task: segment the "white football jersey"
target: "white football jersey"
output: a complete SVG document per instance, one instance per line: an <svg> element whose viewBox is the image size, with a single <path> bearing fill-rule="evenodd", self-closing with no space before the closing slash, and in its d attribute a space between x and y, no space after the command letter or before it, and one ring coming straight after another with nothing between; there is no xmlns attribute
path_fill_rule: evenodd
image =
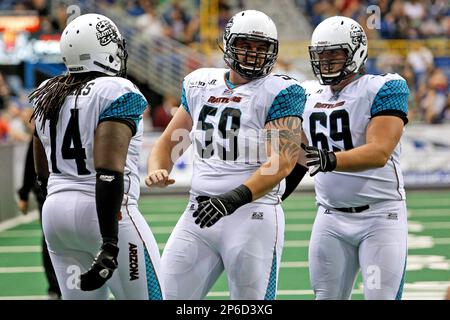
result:
<svg viewBox="0 0 450 320"><path fill-rule="evenodd" d="M42 121L36 120L36 127L38 135L45 149L50 173L48 185L48 194L64 191L79 191L95 196L96 172L94 165L93 148L95 131L100 122L107 120L114 120L119 121L123 119L133 120L137 126L130 143L124 173L124 188L125 192L123 204L137 204L140 192L138 171L139 155L143 132L142 114L148 104L145 98L134 84L126 79L118 77L100 77L86 83L78 97L75 107L75 95L68 96L61 108L56 126L47 121L44 128L40 128Z"/></svg>
<svg viewBox="0 0 450 320"><path fill-rule="evenodd" d="M394 115L402 118L407 123L409 89L406 82L399 74L371 75L367 74L350 83L340 92L333 94L329 86L320 85L318 81L308 81L301 84L306 90L307 100L303 117L303 129L309 140L309 144L319 148L336 151L350 150L366 143L366 132L369 121L375 116L384 115ZM405 199L404 183L399 161L401 149L399 142L386 165L380 168L357 172L342 172L336 171L323 173L319 172L315 177L316 201L325 206L335 208L354 207L361 206L385 200L396 200Z"/></svg>
<svg viewBox="0 0 450 320"><path fill-rule="evenodd" d="M192 117L193 125L190 135L194 151L194 158L191 196L206 195L210 196L230 191L244 182L267 160L265 149L266 140L264 130L266 123L279 118L290 116L302 117L305 100L304 90L296 80L284 75L271 75L235 87L225 78L230 70L219 68L203 68L195 71L188 75L183 82L182 99L181 104ZM283 194L285 186L284 181L265 196L255 201L262 203L279 203L279 197Z"/></svg>

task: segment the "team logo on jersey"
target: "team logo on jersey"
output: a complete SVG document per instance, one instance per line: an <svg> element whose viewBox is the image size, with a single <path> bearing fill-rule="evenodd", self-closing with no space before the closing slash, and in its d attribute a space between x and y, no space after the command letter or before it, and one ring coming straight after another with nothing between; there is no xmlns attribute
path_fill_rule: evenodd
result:
<svg viewBox="0 0 450 320"><path fill-rule="evenodd" d="M253 212L252 217L251 219L258 220L263 220L263 212Z"/></svg>
<svg viewBox="0 0 450 320"><path fill-rule="evenodd" d="M233 97L218 97L210 96L208 100L209 103L226 103L233 102L237 103L241 102L242 97L231 96Z"/></svg>
<svg viewBox="0 0 450 320"><path fill-rule="evenodd" d="M137 246L137 245L130 243L129 244L129 265L130 277L130 281L136 280L139 279L138 261Z"/></svg>
<svg viewBox="0 0 450 320"><path fill-rule="evenodd" d="M345 101L342 101L335 104L329 103L325 103L317 102L314 107L314 108L325 109L330 109L334 108L339 107L345 104Z"/></svg>
<svg viewBox="0 0 450 320"><path fill-rule="evenodd" d="M110 22L107 20L103 20L99 22L98 22L96 26L96 28L98 32L96 34L97 38L100 42L100 46L105 46L112 42L118 43L119 39L117 31L114 26L112 26Z"/></svg>

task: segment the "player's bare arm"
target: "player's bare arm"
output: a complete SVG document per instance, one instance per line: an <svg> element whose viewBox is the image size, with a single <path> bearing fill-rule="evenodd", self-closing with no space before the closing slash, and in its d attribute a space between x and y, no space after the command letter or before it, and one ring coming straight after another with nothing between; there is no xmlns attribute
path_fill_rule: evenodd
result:
<svg viewBox="0 0 450 320"><path fill-rule="evenodd" d="M124 169L130 141L132 137L132 131L129 125L123 122L111 121L104 121L99 124L95 133L93 155L94 153L94 164L96 171L96 185L95 196L97 213L102 241L102 245L90 269L85 273L80 276L80 288L85 291L95 290L103 286L106 281L111 278L114 271L118 267L117 258L119 250L117 245L118 241L118 218L124 194Z"/></svg>
<svg viewBox="0 0 450 320"><path fill-rule="evenodd" d="M300 147L302 134L301 125L301 119L298 117L284 117L272 121L266 124L265 128L268 134L267 139L268 161L261 166L244 184L252 191L253 201L265 195L271 190L292 171L299 158L301 151ZM278 151L272 149L278 145ZM274 172L272 168L277 168Z"/></svg>
<svg viewBox="0 0 450 320"><path fill-rule="evenodd" d="M48 163L46 158L45 149L42 143L37 135L33 135L33 147L34 165L37 176L37 184L39 187L39 191L44 199L46 198L47 194L47 188L49 173ZM27 210L27 203L25 203L26 208L25 206L24 210Z"/></svg>
<svg viewBox="0 0 450 320"><path fill-rule="evenodd" d="M336 153L337 163L336 170L341 171L361 171L385 166L391 155L395 147L400 140L404 127L404 123L401 118L394 116L377 116L370 121L367 129L366 138L367 143L366 144L351 150Z"/></svg>
<svg viewBox="0 0 450 320"><path fill-rule="evenodd" d="M36 134L33 138L33 148L34 162L35 170L39 180L46 179L48 179L49 173L48 164L46 156L44 147L43 147L42 143L37 135Z"/></svg>
<svg viewBox="0 0 450 320"><path fill-rule="evenodd" d="M96 169L101 168L123 173L125 165L128 148L132 136L132 132L126 124L120 122L110 121L105 121L100 123L96 130L94 145L94 164Z"/></svg>
<svg viewBox="0 0 450 320"><path fill-rule="evenodd" d="M306 162L306 154L305 150L301 147L297 161L297 162L291 172L285 178L286 183L285 190L281 198L282 202L283 201L288 198L291 193L295 190L305 175L309 171ZM308 145L308 139L303 130L302 129L301 135L302 133L301 145Z"/></svg>
<svg viewBox="0 0 450 320"><path fill-rule="evenodd" d="M146 185L149 187L157 186L158 187L165 187L174 183L175 183L175 180L170 178L169 175L172 169L174 163L182 153L187 149L191 142L188 138L187 134L175 135L177 130L182 130L187 133L192 129L192 119L188 112L181 106L177 111L167 127L155 144L149 156L147 164L147 170L148 174L145 180ZM178 144L180 147L180 153L172 155L174 149ZM178 140L174 138L179 136L182 137Z"/></svg>

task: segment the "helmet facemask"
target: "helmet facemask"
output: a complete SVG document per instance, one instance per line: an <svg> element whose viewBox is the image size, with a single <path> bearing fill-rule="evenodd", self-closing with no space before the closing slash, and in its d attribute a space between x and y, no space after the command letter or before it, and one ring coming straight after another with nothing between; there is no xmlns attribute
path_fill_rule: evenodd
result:
<svg viewBox="0 0 450 320"><path fill-rule="evenodd" d="M356 65L353 59L354 52L348 44L335 44L337 45L317 46L309 46L310 59L312 68L315 75L319 80L322 85L336 85L349 75L356 72ZM334 50L344 50L346 57L345 59L321 59L319 56L327 51L332 51ZM343 65L332 73L335 65Z"/></svg>
<svg viewBox="0 0 450 320"><path fill-rule="evenodd" d="M278 53L278 40L267 37L245 34L231 34L226 44L225 50L221 49L224 53L224 59L228 66L246 80L253 80L261 78L269 74L276 62ZM267 45L267 49L264 51L255 51L242 48L236 46L237 42L240 39L248 41L263 42Z"/></svg>
<svg viewBox="0 0 450 320"><path fill-rule="evenodd" d="M119 40L117 44L118 46L117 56L121 61L121 67L117 75L117 76L125 78L127 77L127 66L128 52L126 49L126 40L122 38L123 39Z"/></svg>

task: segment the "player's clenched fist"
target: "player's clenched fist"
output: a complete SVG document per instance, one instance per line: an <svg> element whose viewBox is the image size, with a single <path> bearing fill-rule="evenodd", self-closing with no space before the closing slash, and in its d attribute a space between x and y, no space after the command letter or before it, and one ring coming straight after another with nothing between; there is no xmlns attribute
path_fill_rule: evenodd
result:
<svg viewBox="0 0 450 320"><path fill-rule="evenodd" d="M175 180L170 178L168 173L167 170L163 169L157 169L159 170L154 170L149 173L145 180L146 185L149 187L155 186L160 187L162 188L172 184L175 183Z"/></svg>

